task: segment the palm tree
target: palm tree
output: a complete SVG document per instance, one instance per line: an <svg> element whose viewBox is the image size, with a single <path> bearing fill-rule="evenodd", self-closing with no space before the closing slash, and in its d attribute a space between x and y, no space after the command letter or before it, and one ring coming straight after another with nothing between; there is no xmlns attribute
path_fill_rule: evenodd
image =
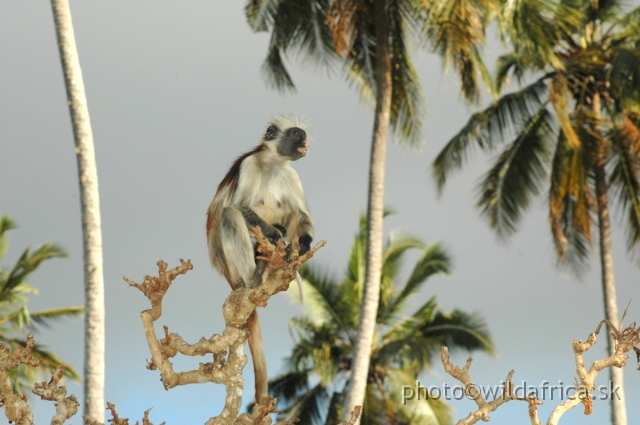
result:
<svg viewBox="0 0 640 425"><path fill-rule="evenodd" d="M415 401L404 405L398 399L405 384L414 387L419 374L432 366L433 359L438 357L441 345L448 345L450 349L481 350L493 354L494 348L483 320L475 315L456 310L448 314L438 309L435 297L429 299L409 316L405 312L410 300L432 275L449 273L451 263L448 253L438 244L427 246L414 237L397 232L390 235L383 254L380 294L371 359L368 370L362 424L451 424L450 409L442 400ZM351 367L355 355L354 344L358 337L357 330L365 280L366 234L365 219L361 218L360 230L353 243L345 276L341 282L319 270L306 266L300 270L306 288L305 315L291 321L291 329L295 344L288 362L288 371L271 381L269 386L271 394L279 400L282 416L299 418L302 424L337 424L343 412L345 391L352 376ZM405 254L411 250L419 250L420 256L403 286L397 285Z"/></svg>
<svg viewBox="0 0 640 425"><path fill-rule="evenodd" d="M553 15L536 14L536 10L516 10L513 15L524 14L546 23L538 29L545 34L546 48L538 48L529 27L515 25L507 29L511 36L513 51L499 58L496 74L496 89L500 92L509 75L514 75L523 88L503 96L486 109L473 115L459 133L451 139L433 163L434 175L440 190L452 171L461 167L470 149L474 146L490 151L502 143L508 143L481 183L478 206L498 235L507 236L513 233L523 212L548 181L549 187L549 220L559 263L570 265L578 272L583 267L592 244L592 230L595 219L598 230L605 316L615 326L619 325L615 292L609 209L610 194L627 217L628 247L631 251L640 239L640 48L640 7L623 16L618 0L572 0L558 6L557 13L577 15L576 25L560 26ZM627 424L624 401L612 400L612 420L615 425ZM622 369L610 368L613 386L622 388ZM615 342L609 338L609 351L614 350Z"/></svg>
<svg viewBox="0 0 640 425"><path fill-rule="evenodd" d="M32 252L27 248L13 267L9 271L0 267L0 341L13 350L26 347L26 339L22 337L32 330L37 330L37 325L48 326L55 320L65 317L78 315L83 311L83 307L74 307L56 308L35 312L30 312L26 304L28 294L39 292L34 288L26 283L27 277L46 259L66 257L66 253L58 246L52 243L46 243ZM15 393L25 394L31 392L32 384L40 379L40 375L52 375L62 362L55 353L48 350L37 344L33 351L35 358L43 360L38 369L21 364L9 373ZM9 216L1 216L0 221L0 261L5 256L8 246L8 240L6 232L17 227L14 221ZM71 379L79 382L79 376L73 367L67 367L64 374Z"/></svg>
<svg viewBox="0 0 640 425"><path fill-rule="evenodd" d="M401 0L249 0L246 9L248 21L255 31L272 31L267 58L263 67L271 84L280 89L293 89L294 85L283 61L283 53L293 50L299 52L323 65L342 63L347 71L348 79L360 87L363 98L374 100L375 106L368 189L366 259L364 292L355 357L345 419L353 407L363 401L379 301L383 243L383 200L387 137L389 126L405 141L416 145L422 138L422 114L424 101L418 78L412 64L406 42L413 35L417 35L418 43L425 45L429 40L431 49L442 55L461 75L463 95L469 100L476 100L478 96L478 75L488 78L477 48L484 40L485 25L496 10L497 1L491 0L451 0L418 2Z"/></svg>
<svg viewBox="0 0 640 425"><path fill-rule="evenodd" d="M97 172L92 132L84 86L75 40L68 0L52 0L52 6L54 19L74 137L79 179L82 221L85 293L85 349L84 382L84 414L99 422L104 422L105 324L103 262L100 208Z"/></svg>

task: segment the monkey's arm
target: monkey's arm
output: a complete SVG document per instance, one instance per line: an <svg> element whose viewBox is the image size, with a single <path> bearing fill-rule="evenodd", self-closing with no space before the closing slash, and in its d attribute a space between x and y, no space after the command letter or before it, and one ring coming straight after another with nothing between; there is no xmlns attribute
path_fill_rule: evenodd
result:
<svg viewBox="0 0 640 425"><path fill-rule="evenodd" d="M300 255L304 255L306 253L310 250L310 246L313 239L314 228L313 227L313 223L310 216L307 211L299 211L297 218L297 233L299 237L299 244L300 246L299 251Z"/></svg>
<svg viewBox="0 0 640 425"><path fill-rule="evenodd" d="M299 239L299 254L303 255L310 250L310 246L314 235L314 226L302 188L300 181L296 173L291 180L295 182L292 186L291 198L287 200L293 212L290 217L287 224L287 231L290 241L297 236Z"/></svg>
<svg viewBox="0 0 640 425"><path fill-rule="evenodd" d="M284 233L274 226L267 223L263 220L249 207L245 206L240 208L239 209L242 214L249 229L259 225L264 236L268 238L273 244L276 244L278 240L284 238Z"/></svg>

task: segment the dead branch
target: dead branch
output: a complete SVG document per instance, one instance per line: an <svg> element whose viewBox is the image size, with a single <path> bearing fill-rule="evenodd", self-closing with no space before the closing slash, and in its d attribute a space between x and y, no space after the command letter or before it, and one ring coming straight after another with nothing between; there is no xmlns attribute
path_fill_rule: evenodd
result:
<svg viewBox="0 0 640 425"><path fill-rule="evenodd" d="M18 425L33 425L33 415L24 395L15 394L9 376L10 371L18 368L19 363L26 364L35 367L39 366L41 362L33 359L31 352L35 346L35 342L31 331L27 337L27 343L25 347L17 349L12 353L9 347L5 343L0 343L0 388L2 399L0 405L5 407L5 414L8 420Z"/></svg>
<svg viewBox="0 0 640 425"><path fill-rule="evenodd" d="M116 410L115 404L107 402L107 409L111 412L112 418L107 421L112 425L129 425L129 418L120 418ZM102 422L97 421L86 415L83 415L83 419L87 425L104 425ZM154 425L149 419L149 413L152 409L150 408L144 412L144 415L142 421L142 425ZM136 425L139 425L139 421L136 421ZM164 422L159 425L165 425L165 422Z"/></svg>
<svg viewBox="0 0 640 425"><path fill-rule="evenodd" d="M220 415L207 420L206 425L254 424L263 425L271 424L269 413L275 412L275 400L269 397L256 404L251 414L238 415L242 402L243 386L242 371L248 361L244 351L244 345L248 337L246 321L257 306L266 306L270 297L276 293L288 289L289 283L295 279L297 269L326 243L322 241L304 255L300 256L298 241L294 240L288 250L282 239L275 247L262 234L258 226L253 229L258 245L259 259L264 260L268 263L262 277L262 284L254 288L235 288L223 304L223 314L226 326L221 335L216 334L207 339L203 337L195 344L186 343L181 336L175 333L169 333L166 326L162 340L156 337L153 323L159 319L162 313L162 300L175 278L193 268L190 262L181 260L181 265L168 271L166 262L158 261L158 277L145 276L141 285L124 277L130 286L138 288L151 301L151 308L141 313L145 334L152 357L147 367L152 370L159 369L164 387L168 390L176 386L197 383L211 382L226 385L225 405ZM184 372L175 372L169 359L178 353L189 356L213 355L213 361L200 364L198 369Z"/></svg>
<svg viewBox="0 0 640 425"><path fill-rule="evenodd" d="M472 412L465 418L457 422L457 425L470 425L474 424L480 420L485 421L490 421L489 413L496 410L499 406L511 400L515 400L526 401L529 405L529 414L532 425L540 425L537 415L537 408L542 402L532 395L525 397L514 394L512 381L512 377L515 372L514 370L510 370L504 382L501 396L491 401L487 401L479 391L477 385L472 381L469 371L473 360L470 356L462 369L458 366L454 366L450 361L450 357L448 351L448 347L443 346L441 352L441 360L444 367L445 371L458 380L463 384L465 395L473 399L478 406L477 410Z"/></svg>
<svg viewBox="0 0 640 425"><path fill-rule="evenodd" d="M62 385L58 385L59 380L63 377L67 364L62 364L58 367L56 372L48 382L36 383L32 392L43 400L48 400L56 402L56 415L52 418L51 425L61 425L78 412L79 403L75 395L66 396L67 388Z"/></svg>
<svg viewBox="0 0 640 425"><path fill-rule="evenodd" d="M633 349L636 353L640 364L640 350L636 346L640 344L640 329L634 321L627 328L623 328L624 315L619 330L607 320L601 321L594 332L590 334L586 341L574 340L572 344L578 379L576 383L576 394L554 408L547 421L547 425L556 425L564 413L582 403L584 407L584 413L588 415L592 413L593 407L593 396L589 393L595 389L594 382L597 375L600 371L608 367L624 367L629 356L624 354ZM488 422L490 413L509 400L517 400L526 401L529 406L528 412L532 425L541 425L536 407L543 403L531 393L528 397L518 396L513 393L513 385L511 381L514 371L510 371L504 384L502 396L490 402L486 401L478 391L478 387L471 379L469 371L473 358L469 358L463 368L451 364L447 347L443 346L441 352L441 360L446 372L461 382L464 386L466 396L474 399L479 408L465 418L457 422L457 425L472 425L481 420ZM597 341L596 336L604 324L608 325L613 338L616 343L615 353L607 358L593 362L587 371L582 354L590 349Z"/></svg>
<svg viewBox="0 0 640 425"><path fill-rule="evenodd" d="M594 383L597 374L602 370L608 367L625 367L626 361L630 356L625 353L635 348L640 342L640 330L634 321L627 327L623 329L624 315L620 325L621 330L616 329L608 320L601 321L595 331L590 334L586 342L578 340L574 340L572 344L577 373L579 380L578 392L575 397L564 402L558 405L551 413L548 421L548 425L556 425L563 414L581 403L584 405L584 413L587 415L591 414L593 409L592 397L590 393L595 388ZM600 331L603 324L607 324L609 328L616 345L614 354L604 359L592 363L588 370L585 367L585 363L583 357L583 353L590 349L596 342L596 336Z"/></svg>

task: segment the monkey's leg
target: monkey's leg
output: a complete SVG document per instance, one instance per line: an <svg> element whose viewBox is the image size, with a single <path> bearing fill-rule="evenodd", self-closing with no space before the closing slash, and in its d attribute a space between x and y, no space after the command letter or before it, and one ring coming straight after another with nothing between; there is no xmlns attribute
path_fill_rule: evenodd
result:
<svg viewBox="0 0 640 425"><path fill-rule="evenodd" d="M235 285L248 286L253 285L256 266L254 258L254 249L252 241L242 213L237 209L233 207L228 207L223 210L220 232L220 236L222 248L231 277Z"/></svg>

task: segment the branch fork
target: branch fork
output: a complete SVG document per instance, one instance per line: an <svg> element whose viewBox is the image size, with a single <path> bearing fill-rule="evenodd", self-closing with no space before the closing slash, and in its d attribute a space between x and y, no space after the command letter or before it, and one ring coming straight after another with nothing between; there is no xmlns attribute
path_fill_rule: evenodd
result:
<svg viewBox="0 0 640 425"><path fill-rule="evenodd" d="M277 293L288 289L290 282L294 280L298 268L315 254L326 242L322 241L304 255L299 255L299 245L296 239L289 248L281 239L275 246L262 234L260 227L252 229L258 244L259 259L268 263L262 276L262 283L254 288L235 288L223 304L223 315L226 326L221 334L215 334L207 339L203 337L194 344L189 344L178 334L169 332L168 328L164 326L164 336L161 340L156 337L153 323L159 319L162 313L162 300L176 277L194 268L189 261L180 260L181 264L169 271L166 262L158 261L158 277L145 276L140 284L126 278L123 279L131 286L140 290L151 301L151 308L141 313L145 334L152 357L146 368L153 370L159 369L164 387L168 390L176 386L195 383L212 382L226 385L225 405L220 415L209 419L205 425L257 424L262 425L272 424L269 414L275 411L275 399L268 397L255 406L252 413L239 415L244 385L242 371L247 363L247 357L244 353L244 346L248 336L246 321L257 306L266 306L270 297ZM212 362L200 363L198 369L184 372L175 372L169 359L179 354L190 356L202 356L212 354Z"/></svg>

